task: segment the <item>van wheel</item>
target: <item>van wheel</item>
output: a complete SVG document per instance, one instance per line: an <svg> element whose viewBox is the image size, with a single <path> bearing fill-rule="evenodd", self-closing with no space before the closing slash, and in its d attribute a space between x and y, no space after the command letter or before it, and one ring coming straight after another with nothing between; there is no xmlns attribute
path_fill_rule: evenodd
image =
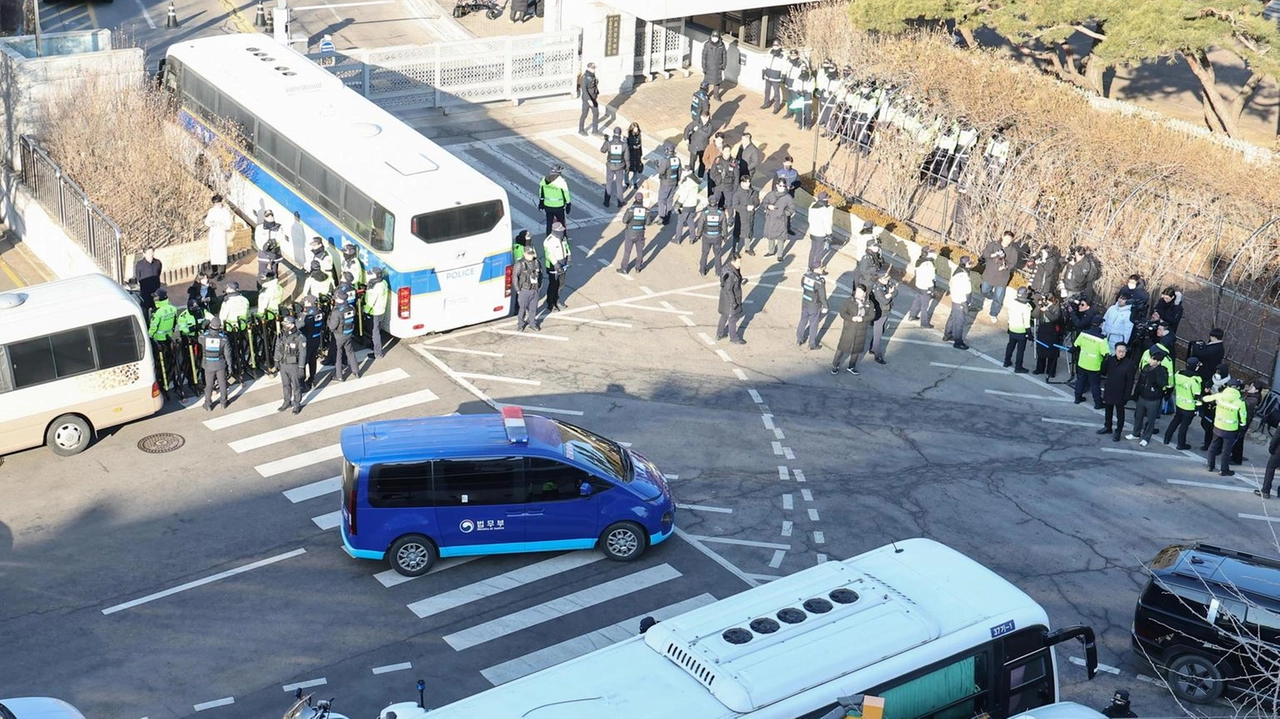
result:
<svg viewBox="0 0 1280 719"><path fill-rule="evenodd" d="M394 542L388 554L388 558L392 568L399 574L410 577L417 577L426 574L434 563L437 556L437 551L432 541L420 534L402 536Z"/></svg>
<svg viewBox="0 0 1280 719"><path fill-rule="evenodd" d="M1222 671L1214 660L1197 653L1186 653L1175 657L1168 665L1168 683L1173 693L1179 698L1189 702L1204 704L1210 703L1221 697L1225 690L1225 683Z"/></svg>
<svg viewBox="0 0 1280 719"><path fill-rule="evenodd" d="M83 418L77 415L67 414L59 417L50 424L46 433L46 444L54 453L60 456L71 456L79 453L89 446L92 440L92 432L89 423Z"/></svg>
<svg viewBox="0 0 1280 719"><path fill-rule="evenodd" d="M639 558L643 553L647 544L647 540L641 528L636 524L629 522L618 522L608 527L601 536L599 546L608 558L617 561L632 561Z"/></svg>

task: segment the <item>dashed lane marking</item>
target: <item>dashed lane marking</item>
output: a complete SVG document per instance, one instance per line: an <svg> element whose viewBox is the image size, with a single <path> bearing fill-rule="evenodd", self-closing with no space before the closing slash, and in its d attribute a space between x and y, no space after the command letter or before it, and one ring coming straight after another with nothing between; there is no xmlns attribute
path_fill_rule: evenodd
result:
<svg viewBox="0 0 1280 719"><path fill-rule="evenodd" d="M724 508L693 504L687 504L677 503L676 507L681 509L692 510L715 513L721 513L732 514L734 510L730 508Z"/></svg>
<svg viewBox="0 0 1280 719"><path fill-rule="evenodd" d="M1197 487L1247 493L1253 492L1250 488L1212 483L1191 481L1187 480L1170 479L1166 481L1171 484Z"/></svg>
<svg viewBox="0 0 1280 719"><path fill-rule="evenodd" d="M154 601L240 574L307 553L304 547L238 567L133 600L101 610L103 615L108 615Z"/></svg>
<svg viewBox="0 0 1280 719"><path fill-rule="evenodd" d="M769 562L768 566L775 569L779 568L786 554L785 550L775 550L773 556Z"/></svg>
<svg viewBox="0 0 1280 719"><path fill-rule="evenodd" d="M374 675L378 675L412 669L412 662L404 662L402 663L394 664L375 667L371 670Z"/></svg>
<svg viewBox="0 0 1280 719"><path fill-rule="evenodd" d="M323 686L327 685L327 679L322 677L321 678L283 685L282 688L284 692L293 692L299 689L305 689L313 687Z"/></svg>
<svg viewBox="0 0 1280 719"><path fill-rule="evenodd" d="M990 389L984 389L985 393L999 396L1023 399L1058 402L1067 402L1074 401L1069 398L1023 393L1008 392Z"/></svg>
<svg viewBox="0 0 1280 719"><path fill-rule="evenodd" d="M965 365L960 365L937 362L929 362L930 366L984 373L999 374L1009 374L1009 372L1003 369L988 368L982 367L976 367Z"/></svg>
<svg viewBox="0 0 1280 719"><path fill-rule="evenodd" d="M458 376L470 379L475 379L532 386L541 386L541 380L535 380L492 375L479 373L461 372L457 372Z"/></svg>

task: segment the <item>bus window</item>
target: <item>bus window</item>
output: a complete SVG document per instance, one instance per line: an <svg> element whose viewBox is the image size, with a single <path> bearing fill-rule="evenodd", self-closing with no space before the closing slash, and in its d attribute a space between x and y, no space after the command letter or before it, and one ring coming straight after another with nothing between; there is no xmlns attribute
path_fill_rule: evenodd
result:
<svg viewBox="0 0 1280 719"><path fill-rule="evenodd" d="M431 461L424 462L375 465L371 470L368 488L368 496L370 507L426 507L432 505L431 490Z"/></svg>
<svg viewBox="0 0 1280 719"><path fill-rule="evenodd" d="M95 324L92 328L95 348L97 352L97 369L107 369L140 361L143 356L143 349L136 319L129 317L125 317Z"/></svg>
<svg viewBox="0 0 1280 719"><path fill-rule="evenodd" d="M505 215L502 200L492 200L484 202L426 213L413 217L411 224L411 233L428 244L448 241L486 233L493 229Z"/></svg>
<svg viewBox="0 0 1280 719"><path fill-rule="evenodd" d="M394 235L395 223L393 215L378 203L373 202L373 219L371 232L368 240L373 250L381 252L391 252L394 247Z"/></svg>
<svg viewBox="0 0 1280 719"><path fill-rule="evenodd" d="M871 690L867 694L884 697L886 719L968 719L986 710L986 696L990 685L987 654L983 652L956 661L918 677L885 689Z"/></svg>

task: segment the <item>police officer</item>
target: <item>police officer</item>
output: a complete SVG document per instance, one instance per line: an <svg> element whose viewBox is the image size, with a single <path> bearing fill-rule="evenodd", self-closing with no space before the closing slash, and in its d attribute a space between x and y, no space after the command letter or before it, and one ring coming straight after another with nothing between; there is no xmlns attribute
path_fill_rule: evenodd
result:
<svg viewBox="0 0 1280 719"><path fill-rule="evenodd" d="M800 320L797 329L797 346L804 346L807 337L809 344L809 350L815 350L821 347L818 336L819 330L820 316L827 314L829 308L824 277L811 267L802 278L802 308Z"/></svg>
<svg viewBox="0 0 1280 719"><path fill-rule="evenodd" d="M1247 427L1249 421L1248 412L1240 391L1243 386L1242 379L1232 378L1221 392L1204 396L1202 402L1215 404L1213 439L1208 451L1208 470L1213 472L1217 456L1221 452L1222 458L1220 476L1232 476L1236 473L1229 468L1232 451L1239 440L1242 433L1241 429Z"/></svg>
<svg viewBox="0 0 1280 719"><path fill-rule="evenodd" d="M348 374L359 378L359 368L354 349L355 322L356 310L353 304L354 298L340 290L336 293L334 306L328 318L328 327L334 338L335 361L335 376L341 381L345 382ZM344 359L347 365L344 373Z"/></svg>
<svg viewBox="0 0 1280 719"><path fill-rule="evenodd" d="M166 393L171 387L174 369L173 349L174 331L178 312L168 299L167 291L162 287L155 290L155 308L152 313L148 334L155 344L156 350L156 358L161 370L162 386Z"/></svg>
<svg viewBox="0 0 1280 719"><path fill-rule="evenodd" d="M872 338L871 351L876 362L880 364L887 364L884 358L883 334L885 326L892 310L893 303L898 291L898 284L891 279L889 266L885 266L872 287L871 298L876 311L872 324Z"/></svg>
<svg viewBox="0 0 1280 719"><path fill-rule="evenodd" d="M324 240L318 236L313 236L310 241L311 258L312 263L319 262L320 268L331 280L335 274L335 270L333 261L325 246Z"/></svg>
<svg viewBox="0 0 1280 719"><path fill-rule="evenodd" d="M389 290L388 283L384 277L384 269L379 266L373 266L369 272L369 282L364 298L363 309L367 318L366 327L370 327L374 357L380 360L384 355L382 340L382 325L388 309L389 299Z"/></svg>
<svg viewBox="0 0 1280 719"><path fill-rule="evenodd" d="M682 162L676 154L674 146L669 143L663 143L663 158L658 162L659 192L656 207L656 218L660 218L664 226L669 223L671 213L675 206L676 190L681 176Z"/></svg>
<svg viewBox="0 0 1280 719"><path fill-rule="evenodd" d="M240 381L245 381L248 376L250 362L247 343L248 339L246 330L250 309L249 301L241 294L238 282L233 281L227 285L219 313L219 319L231 338L231 347L228 353L232 375Z"/></svg>
<svg viewBox="0 0 1280 719"><path fill-rule="evenodd" d="M308 391L316 384L317 366L317 361L323 338L325 318L317 305L317 298L309 294L304 296L302 301L303 307L301 321L301 327L306 343L306 359L307 371L302 381L302 391Z"/></svg>
<svg viewBox="0 0 1280 719"><path fill-rule="evenodd" d="M332 276L324 272L322 263L317 260L312 260L309 273L304 283L302 292L304 296L310 295L318 299L330 297L333 293L334 283Z"/></svg>
<svg viewBox="0 0 1280 719"><path fill-rule="evenodd" d="M675 211L677 215L677 224L673 239L675 244L681 244L686 233L691 244L695 241L696 226L702 209L707 206L707 198L700 181L690 169L685 169L675 196Z"/></svg>
<svg viewBox="0 0 1280 719"><path fill-rule="evenodd" d="M517 291L517 329L522 332L530 325L537 331L541 330L537 318L538 292L542 283L542 273L536 250L531 246L527 247L521 260L516 263L513 273L513 278Z"/></svg>
<svg viewBox="0 0 1280 719"><path fill-rule="evenodd" d="M725 211L713 203L704 210L697 226L695 235L701 242L702 250L699 265L699 273L704 276L714 267L719 275L721 264L721 254L723 250L723 239L729 228L729 217ZM708 254L712 254L712 263L708 264Z"/></svg>
<svg viewBox="0 0 1280 719"><path fill-rule="evenodd" d="M283 396L283 402L277 410L282 412L292 407L292 414L300 414L302 397L301 380L306 354L306 341L296 327L296 320L290 315L282 319L282 330L274 345L274 362L280 373Z"/></svg>
<svg viewBox="0 0 1280 719"><path fill-rule="evenodd" d="M634 202L624 215L625 222L623 255L617 273L622 274L627 274L632 266L630 258L634 250L636 258L634 268L637 273L642 272L644 264L645 229L649 222L654 210L645 207L643 194L637 192L634 197Z"/></svg>
<svg viewBox="0 0 1280 719"><path fill-rule="evenodd" d="M750 174L743 174L732 192L728 197L726 206L731 222L732 246L729 254L738 254L745 249L746 253L754 256L754 250L748 246L754 242L755 213L759 202L759 193L752 187Z"/></svg>
<svg viewBox="0 0 1280 719"><path fill-rule="evenodd" d="M563 176L563 165L557 163L551 168L549 173L540 180L539 187L539 208L544 211L546 218L546 233L550 233L555 223L565 224L572 208L571 197L567 183Z"/></svg>
<svg viewBox="0 0 1280 719"><path fill-rule="evenodd" d="M783 84L783 72L788 68L788 61L784 54L781 41L774 40L765 66L762 71L762 76L765 83L764 96L764 102L759 109L766 109L773 105L773 114L777 114L782 108L784 103Z"/></svg>
<svg viewBox="0 0 1280 719"><path fill-rule="evenodd" d="M563 224L557 222L552 227L551 233L543 240L543 256L547 274L548 285L546 297L546 301L549 312L554 312L565 307L560 298L560 293L569 266L570 256L570 249Z"/></svg>
<svg viewBox="0 0 1280 719"><path fill-rule="evenodd" d="M207 411L213 411L213 394L215 385L220 387L221 395L221 408L225 409L228 404L228 354L230 343L228 336L222 332L222 321L215 316L210 318L209 327L200 337L203 369L205 374L204 407Z"/></svg>
<svg viewBox="0 0 1280 719"><path fill-rule="evenodd" d="M615 198L618 209L622 207L622 197L625 187L626 165L626 143L621 134L621 128L615 127L610 138L606 139L599 150L606 155L606 167L605 188L603 205L607 207L611 197Z"/></svg>
<svg viewBox="0 0 1280 719"><path fill-rule="evenodd" d="M1177 450L1188 450L1192 448L1186 441L1186 435L1196 414L1203 388L1202 379L1199 375L1199 358L1191 357L1187 359L1185 367L1174 375L1175 407L1174 417L1164 434L1163 442L1168 446L1177 432Z"/></svg>

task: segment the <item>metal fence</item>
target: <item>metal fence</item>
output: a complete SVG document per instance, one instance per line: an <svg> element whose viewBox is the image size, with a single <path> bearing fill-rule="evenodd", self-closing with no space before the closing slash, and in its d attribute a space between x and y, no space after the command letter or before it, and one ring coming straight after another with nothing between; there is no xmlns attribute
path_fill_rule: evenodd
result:
<svg viewBox="0 0 1280 719"><path fill-rule="evenodd" d="M308 54L350 87L384 109L432 108L467 103L516 100L575 93L579 70L580 30L571 30L532 35L474 39L425 45Z"/></svg>
<svg viewBox="0 0 1280 719"><path fill-rule="evenodd" d="M66 232L96 263L103 273L120 283L124 281L122 242L122 231L102 210L92 203L81 187L63 173L62 169L32 137L24 135L20 138L21 176L23 184L33 191L38 201Z"/></svg>

